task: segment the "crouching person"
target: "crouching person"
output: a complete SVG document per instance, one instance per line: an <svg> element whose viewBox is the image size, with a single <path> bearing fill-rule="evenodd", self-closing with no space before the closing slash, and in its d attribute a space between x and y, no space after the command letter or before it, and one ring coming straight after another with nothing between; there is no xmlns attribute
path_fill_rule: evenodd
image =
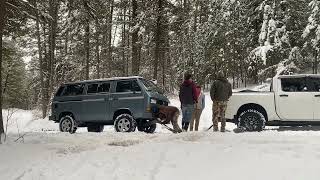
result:
<svg viewBox="0 0 320 180"><path fill-rule="evenodd" d="M157 117L161 120L161 124L167 124L171 122L171 123L173 127L173 132L176 133L181 133L182 131L178 124L178 119L180 112L179 114L179 109L173 106L166 106L160 105L158 106L158 110Z"/></svg>

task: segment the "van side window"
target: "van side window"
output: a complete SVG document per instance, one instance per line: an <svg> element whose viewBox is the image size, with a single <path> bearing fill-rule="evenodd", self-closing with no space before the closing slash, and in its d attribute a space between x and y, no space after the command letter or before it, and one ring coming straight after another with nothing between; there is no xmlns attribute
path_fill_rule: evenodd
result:
<svg viewBox="0 0 320 180"><path fill-rule="evenodd" d="M83 93L84 85L82 84L70 84L72 85L67 85L62 95L63 96L69 96L82 95Z"/></svg>
<svg viewBox="0 0 320 180"><path fill-rule="evenodd" d="M300 92L309 91L309 89L305 80L305 78L282 78L281 81L282 91L287 92Z"/></svg>
<svg viewBox="0 0 320 180"><path fill-rule="evenodd" d="M311 85L313 86L312 91L315 92L320 92L320 78L311 77L309 80Z"/></svg>
<svg viewBox="0 0 320 180"><path fill-rule="evenodd" d="M130 92L141 91L141 89L137 82L135 81L121 81L117 82L116 92Z"/></svg>
<svg viewBox="0 0 320 180"><path fill-rule="evenodd" d="M98 88L98 93L108 93L110 90L110 83L104 83L100 84L100 86Z"/></svg>
<svg viewBox="0 0 320 180"><path fill-rule="evenodd" d="M88 84L87 94L93 94L98 92L98 84Z"/></svg>

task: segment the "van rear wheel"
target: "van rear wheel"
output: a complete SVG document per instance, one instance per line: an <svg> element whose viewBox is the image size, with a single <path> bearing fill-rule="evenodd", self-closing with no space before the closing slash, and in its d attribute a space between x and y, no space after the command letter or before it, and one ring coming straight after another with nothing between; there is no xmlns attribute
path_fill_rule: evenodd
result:
<svg viewBox="0 0 320 180"><path fill-rule="evenodd" d="M67 115L63 116L60 120L59 124L59 128L61 132L68 132L72 134L76 132L77 128L76 122L75 121L71 115Z"/></svg>
<svg viewBox="0 0 320 180"><path fill-rule="evenodd" d="M136 128L136 122L134 118L129 114L119 114L121 115L117 116L114 122L114 125L116 132L134 132Z"/></svg>
<svg viewBox="0 0 320 180"><path fill-rule="evenodd" d="M254 109L249 109L242 111L238 117L239 122L238 126L240 127L244 127L246 131L259 131L259 132L263 130L265 126L266 118L264 114L258 110Z"/></svg>

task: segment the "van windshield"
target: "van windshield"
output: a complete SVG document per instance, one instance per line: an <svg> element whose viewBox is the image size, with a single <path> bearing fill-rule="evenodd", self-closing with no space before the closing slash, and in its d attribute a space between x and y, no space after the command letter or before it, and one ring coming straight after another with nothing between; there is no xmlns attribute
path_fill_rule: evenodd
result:
<svg viewBox="0 0 320 180"><path fill-rule="evenodd" d="M144 79L139 79L144 85L147 89L149 91L153 91L157 92L161 94L163 94L162 90L158 87L151 81Z"/></svg>

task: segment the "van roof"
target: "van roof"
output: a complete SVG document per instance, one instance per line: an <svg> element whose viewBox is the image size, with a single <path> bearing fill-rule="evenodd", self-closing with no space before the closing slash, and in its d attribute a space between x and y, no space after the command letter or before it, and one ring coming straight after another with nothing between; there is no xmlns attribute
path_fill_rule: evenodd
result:
<svg viewBox="0 0 320 180"><path fill-rule="evenodd" d="M320 74L295 74L291 75L280 75L276 78L298 78L307 77L311 77L320 78Z"/></svg>
<svg viewBox="0 0 320 180"><path fill-rule="evenodd" d="M99 79L87 80L79 81L64 83L65 84L70 84L85 83L91 83L96 82L107 81L120 80L135 79L139 78L143 78L144 77L136 76L129 76L127 77L119 77L105 78Z"/></svg>

